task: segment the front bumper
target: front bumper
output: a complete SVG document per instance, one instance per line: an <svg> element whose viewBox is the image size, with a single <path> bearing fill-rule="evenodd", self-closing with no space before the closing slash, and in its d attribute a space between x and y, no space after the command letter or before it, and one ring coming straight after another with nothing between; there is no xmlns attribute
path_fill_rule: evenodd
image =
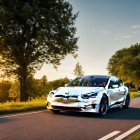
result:
<svg viewBox="0 0 140 140"><path fill-rule="evenodd" d="M68 111L79 112L88 112L99 113L99 102L95 99L93 100L89 100L77 101L73 102L65 101L67 102L53 101L47 101L47 109L52 110Z"/></svg>

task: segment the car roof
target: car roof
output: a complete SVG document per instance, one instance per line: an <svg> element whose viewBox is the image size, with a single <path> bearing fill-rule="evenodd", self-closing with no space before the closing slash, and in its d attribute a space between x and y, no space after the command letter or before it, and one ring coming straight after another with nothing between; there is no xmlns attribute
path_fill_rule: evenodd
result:
<svg viewBox="0 0 140 140"><path fill-rule="evenodd" d="M83 77L96 78L108 78L108 79L112 76L108 75L88 75L84 76L81 77Z"/></svg>

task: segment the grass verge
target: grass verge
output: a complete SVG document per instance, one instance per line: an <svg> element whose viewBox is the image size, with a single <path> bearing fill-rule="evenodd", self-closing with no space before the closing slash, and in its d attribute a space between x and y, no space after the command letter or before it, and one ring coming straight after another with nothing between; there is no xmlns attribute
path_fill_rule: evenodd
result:
<svg viewBox="0 0 140 140"><path fill-rule="evenodd" d="M34 110L45 109L46 107L46 100L36 99L34 99L34 100L26 102L7 102L3 104L0 103L0 114L8 113L17 112L29 111Z"/></svg>
<svg viewBox="0 0 140 140"><path fill-rule="evenodd" d="M137 133L133 136L128 139L130 140L140 140L140 132Z"/></svg>
<svg viewBox="0 0 140 140"><path fill-rule="evenodd" d="M130 98L132 99L133 98L140 97L140 91L138 92L136 92L130 91Z"/></svg>

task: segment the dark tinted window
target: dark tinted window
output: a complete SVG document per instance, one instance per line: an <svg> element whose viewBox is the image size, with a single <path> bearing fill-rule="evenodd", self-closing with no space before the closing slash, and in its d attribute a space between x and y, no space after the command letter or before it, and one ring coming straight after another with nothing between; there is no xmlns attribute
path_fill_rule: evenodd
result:
<svg viewBox="0 0 140 140"><path fill-rule="evenodd" d="M67 86L79 86L82 79L82 77L79 77L75 79L70 82Z"/></svg>
<svg viewBox="0 0 140 140"><path fill-rule="evenodd" d="M106 86L107 83L109 78L103 77L95 77L91 76L93 77L82 77L74 79L73 81L68 84L68 86L77 86L92 87L102 87Z"/></svg>
<svg viewBox="0 0 140 140"><path fill-rule="evenodd" d="M123 86L123 82L120 78L118 81L118 85L121 86Z"/></svg>
<svg viewBox="0 0 140 140"><path fill-rule="evenodd" d="M113 80L110 80L109 88L113 88L113 85L117 85L119 84L115 81Z"/></svg>
<svg viewBox="0 0 140 140"><path fill-rule="evenodd" d="M118 87L122 86L123 84L122 80L116 77L113 77L110 81L109 87L111 88L113 84L114 85L118 85Z"/></svg>

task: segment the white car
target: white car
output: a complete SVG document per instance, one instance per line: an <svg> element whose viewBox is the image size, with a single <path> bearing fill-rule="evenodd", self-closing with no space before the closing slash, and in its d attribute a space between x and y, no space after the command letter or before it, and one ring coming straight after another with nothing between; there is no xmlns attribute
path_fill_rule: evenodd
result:
<svg viewBox="0 0 140 140"><path fill-rule="evenodd" d="M51 110L52 112L56 113L60 111L70 111L85 112L89 112L98 113L102 115L106 114L108 109L110 108L114 108L119 107L128 108L130 103L130 97L128 88L127 88L119 78L114 76L94 75L90 75L88 76L84 76L78 77L70 82L66 87L61 87L54 91L50 92L47 98L47 109Z"/></svg>

